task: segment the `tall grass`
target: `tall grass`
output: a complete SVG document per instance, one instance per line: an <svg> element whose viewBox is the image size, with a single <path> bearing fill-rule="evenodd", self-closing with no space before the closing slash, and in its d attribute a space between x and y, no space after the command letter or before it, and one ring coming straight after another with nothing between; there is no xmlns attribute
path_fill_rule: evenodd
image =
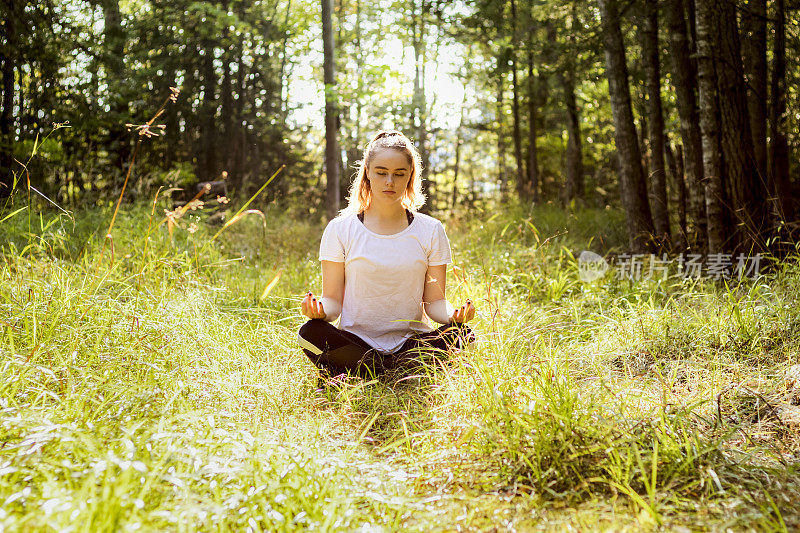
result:
<svg viewBox="0 0 800 533"><path fill-rule="evenodd" d="M672 277L662 282L627 282L608 277L588 285L579 280L575 258L584 247L603 253L620 249L619 214L612 211L509 210L500 215L465 213L447 222L457 262L449 272L449 291L455 301L469 297L480 305L479 341L465 351L407 372L369 380L343 378L318 389L316 371L294 344L300 294L320 284L316 252L322 221L292 219L276 205L265 208L266 229L259 220L242 219L209 244L219 228L206 225L202 211L186 213L187 223L170 234L163 225L153 232L152 205L122 208L114 225L113 249L101 253L109 212L89 210L68 217L45 211L40 217L15 216L4 221L0 286L0 518L9 530L51 529L60 530L341 530L564 529L642 529L691 525L703 529L791 529L799 526L797 467L798 429L780 418L790 404L782 379L784 369L797 362L799 267L791 258L767 276L733 285Z"/></svg>

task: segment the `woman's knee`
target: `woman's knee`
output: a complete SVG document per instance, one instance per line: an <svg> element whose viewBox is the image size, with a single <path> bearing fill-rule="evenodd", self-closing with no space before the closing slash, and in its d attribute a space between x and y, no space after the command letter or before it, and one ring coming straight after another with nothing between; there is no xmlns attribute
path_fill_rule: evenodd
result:
<svg viewBox="0 0 800 533"><path fill-rule="evenodd" d="M319 319L311 319L304 323L299 329L298 334L305 339L311 340L319 336L326 328L329 324L323 320Z"/></svg>
<svg viewBox="0 0 800 533"><path fill-rule="evenodd" d="M330 332L331 325L323 320L319 319L311 319L302 325L298 332L298 342L305 351L310 352L315 355L319 355L323 352L326 345L325 339Z"/></svg>

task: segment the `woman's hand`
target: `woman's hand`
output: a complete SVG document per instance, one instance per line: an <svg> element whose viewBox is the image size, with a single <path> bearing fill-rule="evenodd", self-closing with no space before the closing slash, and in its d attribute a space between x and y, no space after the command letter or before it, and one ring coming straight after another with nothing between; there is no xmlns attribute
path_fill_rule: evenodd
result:
<svg viewBox="0 0 800 533"><path fill-rule="evenodd" d="M301 311L303 315L311 319L325 319L326 315L321 300L315 297L312 292L307 292L301 303Z"/></svg>
<svg viewBox="0 0 800 533"><path fill-rule="evenodd" d="M475 315L476 310L474 305L470 299L467 299L465 304L455 309L455 310L451 318L451 322L461 323L465 323L473 319Z"/></svg>

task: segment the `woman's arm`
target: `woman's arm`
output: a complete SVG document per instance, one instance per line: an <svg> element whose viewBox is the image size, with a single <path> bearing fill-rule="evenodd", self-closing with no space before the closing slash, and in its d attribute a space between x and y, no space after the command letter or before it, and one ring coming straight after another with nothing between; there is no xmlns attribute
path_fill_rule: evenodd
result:
<svg viewBox="0 0 800 533"><path fill-rule="evenodd" d="M313 319L323 319L330 322L336 320L341 312L344 293L344 286L345 282L344 271L344 262L321 260L323 283L322 298L318 299L310 291L306 294L301 303L301 308L303 315Z"/></svg>
<svg viewBox="0 0 800 533"><path fill-rule="evenodd" d="M426 276L426 280L423 295L424 308L426 313L432 320L444 324L455 322L463 323L473 319L475 312L475 308L470 299L465 304L458 308L454 308L447 300L445 295L446 285L446 265L428 266Z"/></svg>

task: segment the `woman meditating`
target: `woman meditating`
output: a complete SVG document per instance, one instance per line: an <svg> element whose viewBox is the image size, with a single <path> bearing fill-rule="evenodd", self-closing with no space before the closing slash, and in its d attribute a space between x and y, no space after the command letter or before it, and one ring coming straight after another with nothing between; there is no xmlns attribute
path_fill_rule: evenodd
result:
<svg viewBox="0 0 800 533"><path fill-rule="evenodd" d="M399 131L381 131L367 145L350 193L349 203L339 216L329 222L322 236L319 258L321 262L323 283L321 299L309 291L301 301L301 311L309 320L299 330L299 342L305 353L320 369L334 375L350 371L361 375L376 374L401 365L427 348L443 351L462 347L475 338L466 323L475 316L475 308L470 299L456 309L445 299L446 265L452 262L450 245L443 226L437 219L415 211L424 203L421 187L421 159L411 141ZM426 316L444 326L434 329L425 320ZM339 317L339 328L330 324Z"/></svg>

